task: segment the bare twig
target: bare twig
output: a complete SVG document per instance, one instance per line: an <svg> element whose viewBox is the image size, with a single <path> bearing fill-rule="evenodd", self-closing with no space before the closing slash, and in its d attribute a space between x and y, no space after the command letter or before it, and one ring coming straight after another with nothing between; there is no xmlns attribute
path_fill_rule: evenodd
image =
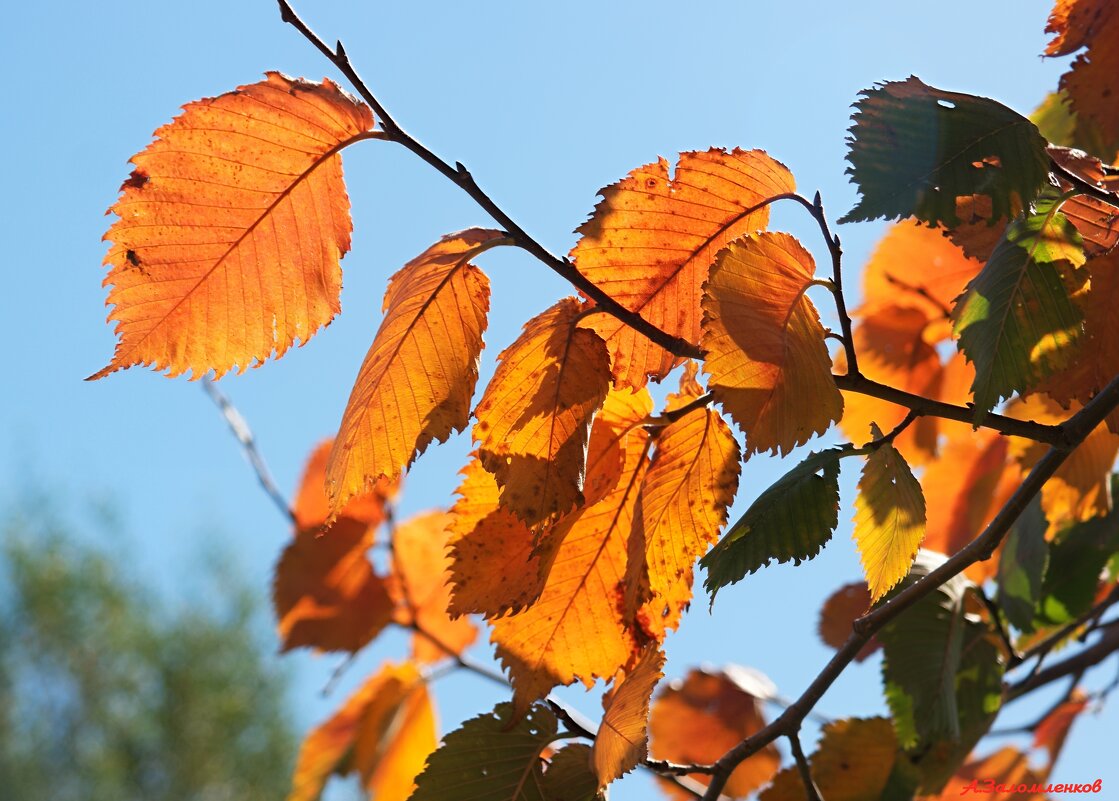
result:
<svg viewBox="0 0 1119 801"><path fill-rule="evenodd" d="M1083 178L1065 167L1052 158L1050 164L1050 169L1070 184L1077 192L1091 197L1115 208L1119 208L1119 195Z"/></svg>
<svg viewBox="0 0 1119 801"><path fill-rule="evenodd" d="M786 736L790 743L791 748L806 794L808 801L822 801L819 790L812 777L809 763L803 751L800 741L798 731L789 732Z"/></svg>
<svg viewBox="0 0 1119 801"><path fill-rule="evenodd" d="M1076 675L1097 664L1119 651L1119 626L1100 628L1103 635L1096 643L1057 663L1028 677L1022 681L1009 686L1006 691L1007 700L1012 701L1040 687L1067 676Z"/></svg>
<svg viewBox="0 0 1119 801"><path fill-rule="evenodd" d="M297 518L294 510L283 493L279 490L259 449L253 434L247 422L225 394L221 392L210 378L204 377L201 381L202 388L219 409L233 434L241 445L243 452L253 469L261 486L282 514L292 522L297 524Z"/></svg>
<svg viewBox="0 0 1119 801"><path fill-rule="evenodd" d="M833 276L833 295L838 315L847 362L848 374L855 376L860 375L853 335L852 321L847 309L843 288L842 265L842 249L839 237L831 233L823 208L821 193L817 191L810 206L804 204L816 221L826 242L831 256Z"/></svg>
<svg viewBox="0 0 1119 801"><path fill-rule="evenodd" d="M1039 658L1034 672L1039 671L1041 661L1060 643L1066 639L1086 623L1093 620L1098 620L1108 608L1119 602L1119 584L1117 584L1106 597L1082 615L1067 624L1023 652L1019 658L1011 660L1010 667L1015 667L1035 656Z"/></svg>
<svg viewBox="0 0 1119 801"><path fill-rule="evenodd" d="M1008 654L1008 665L1018 664L1021 660L1013 644L1003 620L1000 608L987 595L980 586L975 592L985 607L998 634Z"/></svg>

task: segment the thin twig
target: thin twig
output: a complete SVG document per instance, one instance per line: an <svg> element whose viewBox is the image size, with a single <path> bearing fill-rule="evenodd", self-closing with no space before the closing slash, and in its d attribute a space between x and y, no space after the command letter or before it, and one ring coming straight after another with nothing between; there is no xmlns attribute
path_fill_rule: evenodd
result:
<svg viewBox="0 0 1119 801"><path fill-rule="evenodd" d="M1057 630L1041 641L1024 651L1018 659L1012 659L1009 667L1014 668L1033 657L1038 656L1038 665L1052 650L1057 645L1066 639L1087 622L1094 619L1098 620L1107 609L1119 602L1119 584L1115 585L1106 597L1082 615Z"/></svg>
<svg viewBox="0 0 1119 801"><path fill-rule="evenodd" d="M1014 646L1003 620L1000 608L987 595L980 587L976 589L976 593L987 610L993 624L1008 654L1008 664L1015 664L1021 660Z"/></svg>
<svg viewBox="0 0 1119 801"><path fill-rule="evenodd" d="M1119 208L1119 194L1105 189L1096 184L1085 179L1063 166L1055 160L1050 159L1050 169L1071 185L1078 193L1090 196L1112 207Z"/></svg>
<svg viewBox="0 0 1119 801"><path fill-rule="evenodd" d="M204 377L200 382L203 389L221 412L231 431L240 444L243 452L253 469L261 486L282 514L294 523L299 524L294 510L287 499L277 486L255 440L254 436L247 422L225 394L221 392L210 378Z"/></svg>
<svg viewBox="0 0 1119 801"><path fill-rule="evenodd" d="M1016 699L1038 688L1069 675L1074 675L1105 660L1119 651L1119 626L1100 629L1103 635L1099 641L1069 657L1038 672L1015 684L1010 685L1006 691L1006 698L1008 702Z"/></svg>
<svg viewBox="0 0 1119 801"><path fill-rule="evenodd" d="M852 321L847 309L843 288L842 265L842 249L839 236L831 233L826 215L823 209L821 193L817 191L810 206L805 204L811 214L817 222L831 255L834 288L833 295L842 334L849 375L860 375L853 335Z"/></svg>
<svg viewBox="0 0 1119 801"><path fill-rule="evenodd" d="M809 763L804 753L800 741L799 730L790 732L786 735L790 743L791 748L806 794L808 801L822 801L819 790L812 777Z"/></svg>

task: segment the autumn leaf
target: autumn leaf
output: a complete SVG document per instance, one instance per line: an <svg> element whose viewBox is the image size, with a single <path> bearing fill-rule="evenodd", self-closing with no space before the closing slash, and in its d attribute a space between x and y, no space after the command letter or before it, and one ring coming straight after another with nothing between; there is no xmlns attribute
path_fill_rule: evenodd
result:
<svg viewBox="0 0 1119 801"><path fill-rule="evenodd" d="M913 76L904 81L884 82L860 94L850 131L847 172L858 186L862 199L840 222L911 217L933 224L943 221L952 227L960 222L956 212L957 197L981 194L991 197L993 217L1013 217L1033 200L1048 178L1049 162L1045 149L1046 143L1030 121L994 100L932 88Z"/></svg>
<svg viewBox="0 0 1119 801"><path fill-rule="evenodd" d="M655 645L651 644L646 646L634 667L612 691L605 705L605 711L594 742L593 757L599 788L603 787L636 767L647 754L647 726L650 700L655 685L663 677L664 653Z"/></svg>
<svg viewBox="0 0 1119 801"><path fill-rule="evenodd" d="M448 611L451 602L450 573L451 562L445 550L453 515L445 512L429 512L417 516L397 526L392 535L393 563L401 608L396 616L403 625L415 624L430 637L417 632L413 638L412 655L417 662L426 663L460 655L477 637L477 629L467 617L452 619Z"/></svg>
<svg viewBox="0 0 1119 801"><path fill-rule="evenodd" d="M457 491L459 497L451 511L453 516L448 543L451 560L452 599L449 609L454 614L480 613L489 618L523 610L534 602L543 590L547 569L541 563L541 554L534 551L534 534L523 521L499 503L500 490L493 475L486 471L475 455L461 472L463 480Z"/></svg>
<svg viewBox="0 0 1119 801"><path fill-rule="evenodd" d="M684 680L676 679L662 689L652 704L649 725L651 740L650 750L654 758L685 764L710 764L743 739L758 732L766 725L759 696L767 687L749 672L735 665L721 671L691 670ZM771 743L739 764L730 775L722 793L733 798L746 796L769 781L780 766L780 756ZM675 798L691 798L679 789L662 782L660 786ZM707 785L707 777L697 774L693 778L702 784Z"/></svg>
<svg viewBox="0 0 1119 801"><path fill-rule="evenodd" d="M566 298L527 323L521 336L499 356L499 365L476 410L475 440L480 444L479 455L484 467L495 475L502 489L501 504L530 524L538 524L581 505L587 448L592 419L602 404L610 385L609 357L602 339L593 331L578 326L584 309L575 298Z"/></svg>
<svg viewBox="0 0 1119 801"><path fill-rule="evenodd" d="M434 712L424 681L414 665L406 663L399 666L385 663L333 716L310 733L301 748L288 801L317 801L331 775L345 776L357 773L366 792L380 801L406 801L412 793L416 778L437 743Z"/></svg>
<svg viewBox="0 0 1119 801"><path fill-rule="evenodd" d="M373 543L373 533L367 521L340 517L324 536L317 536L316 529L297 529L292 542L284 550L276 567L273 585L273 602L284 651L303 646L325 651L342 651L355 652L371 641L392 620L393 604L383 579L377 575L366 554Z"/></svg>
<svg viewBox="0 0 1119 801"><path fill-rule="evenodd" d="M829 539L838 522L840 458L846 453L837 449L831 449L812 454L759 496L716 546L700 560L707 573L704 584L712 599L720 588L738 581L774 560L780 563L793 561L797 564L815 556Z"/></svg>
<svg viewBox="0 0 1119 801"><path fill-rule="evenodd" d="M694 409L669 423L656 434L653 459L642 483L632 543L647 566L648 594L640 613L645 631L662 641L667 630L677 628L682 613L691 600L694 563L716 540L727 519L727 508L733 500L738 485L740 452L731 430L715 410L705 406ZM668 409L680 408L702 395L701 389L695 382L694 362L681 379L681 392L668 398Z"/></svg>
<svg viewBox="0 0 1119 801"><path fill-rule="evenodd" d="M1016 489L1021 479L1021 473L1013 463L1008 462L1008 439L987 429L973 430L964 424L945 423L946 439L939 458L928 465L921 479L927 513L925 548L951 556L968 544L989 522ZM974 581L981 582L994 575L996 564L993 560L973 564L965 574Z"/></svg>
<svg viewBox="0 0 1119 801"><path fill-rule="evenodd" d="M877 446L867 457L858 486L853 535L871 592L872 601L876 602L908 574L926 530L925 500L920 486L900 453L888 442ZM871 424L872 439L879 440L884 436L875 424Z"/></svg>
<svg viewBox="0 0 1119 801"><path fill-rule="evenodd" d="M569 684L578 679L589 685L597 678L609 678L626 665L638 646L633 622L625 613L623 604L628 566L627 550L640 484L648 464L649 435L640 425L650 413L652 404L647 392L612 391L594 422L587 471L587 485L597 484L602 473L609 482L597 500L564 517L542 544L544 553L555 547L546 581L538 599L525 610L493 621L492 641L497 645L497 656L508 669L514 686L514 700L518 713L558 684ZM620 456L623 469L616 469Z"/></svg>
<svg viewBox="0 0 1119 801"><path fill-rule="evenodd" d="M804 293L814 280L815 267L810 255L791 235L780 233L766 233L736 241L720 252L705 290L702 347L707 356L703 370L711 376L710 390L746 434L747 452L771 451L785 453L825 430L841 416L843 401L831 375L831 364L817 311Z"/></svg>
<svg viewBox="0 0 1119 801"><path fill-rule="evenodd" d="M890 721L885 718L836 720L824 725L817 749L808 759L812 778L822 798L832 801L881 801L890 797L886 787L899 771L897 743ZM794 768L787 768L775 776L774 783L759 794L758 801L806 801L807 797L799 771Z"/></svg>
<svg viewBox="0 0 1119 801"><path fill-rule="evenodd" d="M576 231L581 236L570 256L582 274L629 310L668 333L692 343L700 342L700 292L716 253L735 238L767 227L769 208L754 208L764 200L795 191L795 182L786 167L759 150L712 150L681 153L672 177L664 158L632 171L626 178L599 191L602 198L590 219ZM612 316L598 313L586 321L606 340L613 358L613 374L618 387L644 387L648 376L659 382L679 362L676 358Z"/></svg>
<svg viewBox="0 0 1119 801"><path fill-rule="evenodd" d="M307 340L338 313L341 284L340 260L350 247L351 223L339 152L351 143L374 136L371 110L327 80L317 84L269 72L264 81L186 105L181 115L155 132L155 141L131 160L136 167L110 211L119 217L104 236L112 243L104 262L111 267L104 283L112 286L107 301L119 340L111 363L90 378L96 379L139 363L175 376L190 371L195 379L212 370L219 377L235 367L242 371Z"/></svg>
<svg viewBox="0 0 1119 801"><path fill-rule="evenodd" d="M1110 473L1119 452L1119 435L1113 434L1102 423L1085 437L1041 489L1041 507L1051 527L1062 528L1069 524L1108 514L1111 510ZM1036 393L1027 398L1018 400L1008 406L1007 413L1012 416L1057 426L1081 408L1078 403L1066 411L1049 397ZM1047 448L1036 443L1016 438L1010 442L1010 454L1027 473L1043 456Z"/></svg>
<svg viewBox="0 0 1119 801"><path fill-rule="evenodd" d="M1069 695L1068 699L1051 710L1034 729L1033 748L1045 748L1048 752L1050 768L1057 761L1073 723L1088 706L1089 698L1080 690L1075 687Z"/></svg>
<svg viewBox="0 0 1119 801"><path fill-rule="evenodd" d="M836 650L843 647L853 632L853 624L855 620L870 611L871 597L865 580L843 585L825 600L820 612L817 630L821 640L827 645ZM862 647L855 657L855 661L862 662L881 647L876 638L872 639Z"/></svg>
<svg viewBox="0 0 1119 801"><path fill-rule="evenodd" d="M329 530L326 525L331 516L328 498L325 491L326 479L326 468L333 441L329 439L317 445L309 457L293 504L296 526L303 530L314 530L320 537ZM352 498L339 513L339 516L366 523L371 529L375 529L384 521L386 513L385 506L399 491L399 482L382 479L375 484L372 492Z"/></svg>
<svg viewBox="0 0 1119 801"><path fill-rule="evenodd" d="M1057 0L1045 31L1056 34L1045 51L1048 56L1065 56L1084 49L1061 79L1060 86L1077 115L1099 127L1110 140L1119 139L1119 113L1114 99L1119 95L1119 14L1110 0ZM1101 153L1107 157L1115 154Z"/></svg>
<svg viewBox="0 0 1119 801"><path fill-rule="evenodd" d="M1028 790L1015 795L1015 801L1044 801L1048 796L1044 793L1031 792L1036 784L1046 785L1047 772L1038 772L1031 767L1027 755L1015 748L1007 746L987 756L968 760L938 795L926 796L924 801L957 801L970 785L977 782L979 787L986 787L988 782L997 785L1017 787L1023 784Z"/></svg>
<svg viewBox="0 0 1119 801"><path fill-rule="evenodd" d="M867 378L925 397L938 398L944 371L940 356L926 336L935 324L919 309L902 306L882 306L861 320L854 332L855 349L858 354L860 373ZM840 422L843 432L853 441L862 441L871 424L878 424L889 430L900 424L908 412L906 408L862 393L844 392L843 416ZM894 447L908 459L921 465L934 458L938 449L939 419L933 416L920 416L895 438ZM835 360L837 373L847 373L845 350L838 349Z"/></svg>
<svg viewBox="0 0 1119 801"><path fill-rule="evenodd" d="M468 261L489 248L508 242L500 231L471 229L447 236L407 264L390 279L383 306L385 315L355 381L329 461L327 486L333 511L380 479L395 480L434 440L443 441L468 423L489 304L489 279Z"/></svg>
<svg viewBox="0 0 1119 801"><path fill-rule="evenodd" d="M1068 286L1078 280L1073 271L1085 262L1080 236L1059 211L1057 201L1047 198L1033 213L1012 222L984 268L970 283L953 310L954 328L960 340L959 348L977 368L973 389L978 420L1001 399L1032 388L1067 362L1081 331L1082 315L1071 300Z"/></svg>
<svg viewBox="0 0 1119 801"><path fill-rule="evenodd" d="M547 801L543 785L543 763L540 757L545 747L557 738L557 722L553 713L545 707L535 704L521 716L515 716L510 704L502 703L491 712L473 718L445 737L441 746L430 758L424 771L416 780L417 788L409 801L444 801L451 798L461 801Z"/></svg>
<svg viewBox="0 0 1119 801"><path fill-rule="evenodd" d="M1062 206L1061 211L1081 235L1086 253L1089 257L1107 253L1119 244L1119 209L1087 194L1075 194L1068 198ZM1050 145L1047 150L1053 160L1086 183L1107 191L1119 191L1119 177L1108 174L1101 160L1080 150ZM1079 189L1063 176L1057 175L1062 192Z"/></svg>

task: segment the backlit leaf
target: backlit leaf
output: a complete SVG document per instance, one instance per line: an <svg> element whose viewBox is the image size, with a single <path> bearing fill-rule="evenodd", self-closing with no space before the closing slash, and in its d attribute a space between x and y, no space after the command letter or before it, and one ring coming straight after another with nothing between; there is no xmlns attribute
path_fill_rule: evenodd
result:
<svg viewBox="0 0 1119 801"><path fill-rule="evenodd" d="M570 255L581 273L631 311L670 334L698 344L700 336L700 292L716 253L735 238L767 227L769 207L745 213L763 200L795 190L795 183L787 168L761 151L713 150L681 153L672 177L664 158L632 171L626 178L600 191L602 199L590 219L577 230L580 238ZM649 376L660 381L679 360L612 316L598 313L586 321L607 341L613 358L613 373L619 386L642 387Z"/></svg>
<svg viewBox="0 0 1119 801"><path fill-rule="evenodd" d="M333 440L325 440L317 446L308 459L293 505L297 528L314 531L321 535L331 516L328 497L325 490L326 482L326 467ZM385 506L399 491L399 482L380 479L371 492L352 498L339 513L339 516L365 522L371 528L376 529L385 519Z"/></svg>
<svg viewBox="0 0 1119 801"><path fill-rule="evenodd" d="M867 579L873 601L877 601L908 574L926 530L925 500L918 482L903 458L891 444L886 443L879 446L868 456L859 481L853 535ZM872 439L880 439L883 435L876 425L871 424Z"/></svg>
<svg viewBox="0 0 1119 801"><path fill-rule="evenodd" d="M1028 216L1013 221L983 270L971 281L953 310L954 328L960 339L960 348L975 366L977 375L973 388L977 413L981 416L1001 399L1036 386L1040 381L1066 363L1081 332L1082 315L1070 299L1066 282L1074 283L1073 269L1085 263L1079 235L1049 199Z"/></svg>
<svg viewBox="0 0 1119 801"><path fill-rule="evenodd" d="M385 316L360 369L346 408L328 466L328 491L334 511L383 477L394 481L433 440L444 441L452 432L464 429L468 421L489 305L489 279L468 260L503 240L501 231L471 229L447 236L407 264L390 279L383 306Z"/></svg>
<svg viewBox="0 0 1119 801"><path fill-rule="evenodd" d="M503 703L490 712L471 719L445 737L441 746L430 758L426 767L416 781L418 787L409 801L545 801L541 752L557 735L557 722L553 713L544 706L533 706L521 717L514 719L511 704Z"/></svg>
<svg viewBox="0 0 1119 801"><path fill-rule="evenodd" d="M1073 723L1088 706L1089 699L1080 689L1073 689L1068 699L1050 711L1034 730L1033 747L1046 749L1049 753L1049 762L1051 767L1057 760Z"/></svg>
<svg viewBox="0 0 1119 801"><path fill-rule="evenodd" d="M434 713L425 682L412 664L397 665L386 664L357 691L332 717L308 734L301 749L288 801L317 801L330 776L357 773L366 792L380 801L405 801L411 794L418 774L437 743Z"/></svg>
<svg viewBox="0 0 1119 801"><path fill-rule="evenodd" d="M647 566L649 596L641 611L643 628L658 639L664 639L666 630L678 627L681 614L691 600L694 563L716 540L727 519L727 509L733 499L738 484L740 452L731 430L714 409L706 407L693 410L661 430L656 437L656 450L642 485L635 528L632 535ZM681 405L699 396L699 386L688 387L689 380L694 383L693 373L688 372L682 380L681 392L669 399L669 407Z"/></svg>
<svg viewBox="0 0 1119 801"><path fill-rule="evenodd" d="M844 645L853 632L852 624L855 620L870 611L871 601L869 590L865 581L860 581L847 584L841 587L828 597L821 609L817 630L822 641L837 651ZM881 647L876 638L872 638L856 655L855 660L861 662Z"/></svg>
<svg viewBox="0 0 1119 801"><path fill-rule="evenodd" d="M597 678L612 678L628 661L638 646L633 622L624 611L628 542L641 481L648 464L649 434L639 425L650 413L652 404L647 392L612 392L594 422L588 458L587 485L598 484L600 471L610 482L597 500L564 517L545 537L540 548L550 560L546 582L537 600L525 610L494 621L492 640L497 646L497 656L508 669L514 686L514 699L518 712L556 686L580 680L589 685ZM620 455L623 469L616 469Z"/></svg>
<svg viewBox="0 0 1119 801"><path fill-rule="evenodd" d="M462 471L463 480L457 491L459 498L452 510L449 545L452 564L452 598L450 609L454 614L480 613L490 618L524 609L536 600L543 589L547 571L540 563L540 555L533 553L533 533L524 522L499 504L500 492L495 479L474 457Z"/></svg>
<svg viewBox="0 0 1119 801"><path fill-rule="evenodd" d="M811 774L822 798L828 801L881 801L895 767L898 746L890 720L883 718L837 720L824 725L818 747L809 758ZM807 797L798 769L788 768L776 777L774 783L759 795L759 801L806 801Z"/></svg>
<svg viewBox="0 0 1119 801"><path fill-rule="evenodd" d="M316 529L298 529L291 543L285 548L276 567L273 585L273 602L284 651L303 646L325 651L356 651L371 641L392 619L393 603L382 578L376 575L366 554L373 543L373 533L366 521L342 517L322 536L317 536Z"/></svg>
<svg viewBox="0 0 1119 801"><path fill-rule="evenodd" d="M1046 49L1046 54L1052 56L1068 55L1085 48L1061 79L1060 87L1067 96L1077 116L1096 125L1111 141L1119 137L1119 109L1115 103L1119 93L1119 15L1114 4L1106 0L1058 0L1050 17L1046 30L1056 35ZM1100 153L1106 157L1114 154Z"/></svg>
<svg viewBox="0 0 1119 801"><path fill-rule="evenodd" d="M415 622L425 632L433 636L437 642L418 633L413 637L412 656L418 663L435 662L450 656L460 655L477 637L477 629L467 617L450 618L448 610L451 602L450 572L451 561L446 549L452 515L444 512L429 512L417 516L397 526L393 532L393 563L399 597L404 609L398 613L398 619L405 625Z"/></svg>
<svg viewBox="0 0 1119 801"><path fill-rule="evenodd" d="M1079 117L1068 105L1069 97L1064 91L1050 93L1029 117L1037 126L1044 137L1053 144L1076 148L1098 156L1108 162L1114 162L1119 154L1119 131L1114 131L1109 134L1105 133L1093 120Z"/></svg>
<svg viewBox="0 0 1119 801"><path fill-rule="evenodd" d="M997 602L1011 624L1023 632L1033 631L1042 590L1042 584L1048 564L1049 550L1045 537L1048 524L1041 510L1040 500L1035 497L1015 522L1010 531L998 563L998 591Z"/></svg>
<svg viewBox="0 0 1119 801"><path fill-rule="evenodd" d="M650 644L645 648L633 669L627 673L622 683L614 688L605 704L605 711L594 742L593 757L599 788L603 787L636 767L647 754L647 729L650 699L655 685L663 676L664 653L655 645Z"/></svg>
<svg viewBox="0 0 1119 801"><path fill-rule="evenodd" d="M1119 209L1089 195L1079 194L1071 197L1063 204L1061 211L1082 236L1086 254L1090 256L1097 256L1110 251L1119 243ZM1086 182L1104 190L1119 191L1119 176L1107 174L1100 159L1080 151L1051 145L1048 149L1050 156L1059 164ZM1063 192L1075 188L1061 176L1059 180Z"/></svg>
<svg viewBox="0 0 1119 801"><path fill-rule="evenodd" d="M1113 508L1108 515L1073 524L1057 534L1050 546L1050 559L1043 583L1038 617L1040 626L1067 624L1088 611L1096 600L1096 589L1101 574L1108 562L1119 550L1119 512ZM1112 476L1113 491L1117 479Z"/></svg>
<svg viewBox="0 0 1119 801"><path fill-rule="evenodd" d="M790 234L765 233L734 242L720 253L705 289L702 348L707 355L703 370L711 376L710 387L715 396L745 432L748 452L772 451L785 453L825 430L841 416L843 401L831 375L831 363L817 311L804 293L814 279L815 266L810 255Z"/></svg>
<svg viewBox="0 0 1119 801"><path fill-rule="evenodd" d="M544 794L546 801L605 801L606 797L605 791L599 794L597 780L593 767L591 746L584 743L573 743L559 750L550 761L543 780Z"/></svg>
<svg viewBox="0 0 1119 801"><path fill-rule="evenodd" d="M862 199L840 222L913 216L925 222L957 224L956 204L959 197L981 194L991 197L993 216L1011 218L1031 202L1048 178L1049 166L1044 140L1030 121L994 100L936 89L911 76L908 80L882 83L860 94L849 139L848 172L858 186Z"/></svg>
<svg viewBox="0 0 1119 801"><path fill-rule="evenodd" d="M500 363L477 408L473 437L480 445L479 456L486 469L494 473L502 489L501 504L531 524L537 524L582 504L588 441L593 416L602 404L610 384L609 357L603 340L592 330L578 327L582 307L576 299L568 297L528 322L519 338L499 355Z"/></svg>
<svg viewBox="0 0 1119 801"><path fill-rule="evenodd" d="M756 686L758 682L744 669L733 666L723 671L691 670L684 680L676 679L661 689L652 705L649 726L651 740L650 751L654 758L689 764L710 764L743 739L762 729L766 724ZM746 796L769 781L780 766L780 757L775 747L770 744L738 765L731 774L722 792L735 799ZM662 782L661 787L675 798L691 798L674 786ZM700 784L707 784L707 777L698 774L693 777Z"/></svg>
<svg viewBox="0 0 1119 801"><path fill-rule="evenodd" d="M110 211L119 217L104 237L112 242L104 263L111 266L104 285L112 285L107 301L119 340L112 361L92 379L141 363L175 376L188 371L197 379L212 369L219 377L232 369L256 366L274 354L281 357L295 341L305 342L340 311L341 259L350 247L351 220L338 151L368 136L374 122L370 110L326 79L319 85L272 72L261 82L186 105L181 115L155 132L155 141L131 160L136 167Z"/></svg>
<svg viewBox="0 0 1119 801"><path fill-rule="evenodd" d="M1046 785L1046 773L1037 771L1030 766L1027 755L1015 748L1007 746L989 755L968 760L950 780L939 794L925 797L925 801L957 801L969 790L964 789L976 783L981 792L989 792L984 788L1002 785L1016 788L1022 784L1031 789L1036 784ZM1024 792L1013 794L1014 801L1043 801L1049 797L1042 793L1035 793L1028 789Z"/></svg>
<svg viewBox="0 0 1119 801"><path fill-rule="evenodd" d="M720 588L738 581L774 560L781 563L791 561L800 562L814 557L829 539L838 522L839 493L838 484L842 451L831 449L810 456L761 494L716 546L700 560L707 573L704 585L713 598Z"/></svg>

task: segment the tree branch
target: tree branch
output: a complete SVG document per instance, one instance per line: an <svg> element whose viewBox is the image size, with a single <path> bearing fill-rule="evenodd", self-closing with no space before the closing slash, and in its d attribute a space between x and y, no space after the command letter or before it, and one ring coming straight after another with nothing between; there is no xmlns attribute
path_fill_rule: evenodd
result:
<svg viewBox="0 0 1119 801"><path fill-rule="evenodd" d="M785 712L757 733L743 740L717 760L704 801L716 801L735 766L778 738L797 730L801 722L872 636L922 598L975 563L989 558L1017 518L1045 483L1069 456L1072 448L1079 444L1119 403L1119 377L1116 377L1091 401L1062 426L1069 439L1069 448L1050 448L995 517L978 537L927 575L872 611L854 621L852 634L800 696ZM1107 656L1098 645L1077 655L1080 661L1057 675L1053 675L1059 665L1044 672L1048 681L1075 671L1081 662L1094 658L1098 662ZM1116 639L1107 653L1119 648L1119 626L1106 640ZM1026 681L1036 682L1020 692L1033 688L1042 673Z"/></svg>
<svg viewBox="0 0 1119 801"><path fill-rule="evenodd" d="M1012 701L1038 688L1070 675L1080 673L1104 660L1119 651L1119 625L1099 629L1104 635L1093 645L1080 651L1075 654L1008 687L1006 691L1006 701Z"/></svg>
<svg viewBox="0 0 1119 801"><path fill-rule="evenodd" d="M1115 208L1119 208L1119 195L1083 178L1060 164L1055 159L1050 159L1050 169L1071 185L1077 192L1091 197Z"/></svg>
<svg viewBox="0 0 1119 801"><path fill-rule="evenodd" d="M799 737L799 726L797 731L791 732L787 735L805 791L808 801L822 801L819 791L812 777L809 763L803 751Z"/></svg>

